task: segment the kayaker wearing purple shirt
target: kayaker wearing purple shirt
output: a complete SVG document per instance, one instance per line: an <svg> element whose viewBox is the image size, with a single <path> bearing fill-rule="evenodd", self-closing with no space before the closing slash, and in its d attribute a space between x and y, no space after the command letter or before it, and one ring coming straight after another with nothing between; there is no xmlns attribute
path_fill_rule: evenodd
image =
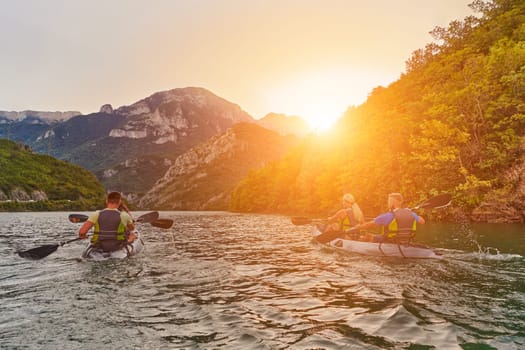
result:
<svg viewBox="0 0 525 350"><path fill-rule="evenodd" d="M366 241L383 242L409 243L415 235L416 228L416 224L424 224L426 221L408 208L403 208L403 196L399 193L392 193L388 195L388 205L389 211L378 216L374 220L361 224L357 225L352 229L360 229L358 230L368 229L379 226L381 230L379 235L367 235Z"/></svg>

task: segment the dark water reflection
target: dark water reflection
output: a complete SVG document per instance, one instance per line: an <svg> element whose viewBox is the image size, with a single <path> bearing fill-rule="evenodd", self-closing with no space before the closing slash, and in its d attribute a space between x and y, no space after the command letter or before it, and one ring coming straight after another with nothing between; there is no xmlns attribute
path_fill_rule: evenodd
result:
<svg viewBox="0 0 525 350"><path fill-rule="evenodd" d="M146 253L129 260L92 263L77 260L83 248L81 243L71 243L42 261L26 261L13 254L17 250L70 239L78 227L67 222L67 213L32 213L0 214L0 348L57 349L114 349L119 348L162 349L310 349L315 348L338 349L525 349L525 225L429 225L418 234L421 241L442 248L445 257L442 261L368 257L337 253L312 243L308 226L292 226L287 217L220 213L191 213L171 212L161 216L175 219L176 224L171 230L163 230L144 225L141 229L146 242Z"/></svg>

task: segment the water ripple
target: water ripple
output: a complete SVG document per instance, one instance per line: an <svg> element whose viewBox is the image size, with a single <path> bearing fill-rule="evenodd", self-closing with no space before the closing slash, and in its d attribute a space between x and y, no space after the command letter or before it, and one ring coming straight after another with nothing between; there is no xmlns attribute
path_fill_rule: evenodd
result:
<svg viewBox="0 0 525 350"><path fill-rule="evenodd" d="M82 243L71 243L41 261L26 261L13 253L18 250L71 239L79 227L67 222L67 213L0 213L0 348L57 349L125 348L178 349L387 349L420 348L457 349L473 347L517 349L525 347L525 268L523 240L517 246L480 249L483 243L473 244L473 230L463 246L458 241L459 233L446 228L428 235L426 243L439 245L446 258L442 261L378 258L335 252L311 241L308 227L292 226L287 217L262 215L244 215L214 212L200 213L169 212L162 215L177 222L171 230L163 230L144 225L140 228L146 243L146 252L132 259L119 261L89 262L78 260L83 248ZM485 247L497 247L491 240Z"/></svg>

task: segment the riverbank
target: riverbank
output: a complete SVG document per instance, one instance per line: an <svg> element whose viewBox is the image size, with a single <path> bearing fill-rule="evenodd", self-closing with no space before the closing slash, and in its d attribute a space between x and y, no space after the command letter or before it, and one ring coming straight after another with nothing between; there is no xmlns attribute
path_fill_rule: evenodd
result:
<svg viewBox="0 0 525 350"><path fill-rule="evenodd" d="M0 212L36 212L59 211L86 211L99 209L96 204L91 201L77 200L79 201L63 200L55 200L33 201L15 201L9 200L7 201L0 201Z"/></svg>

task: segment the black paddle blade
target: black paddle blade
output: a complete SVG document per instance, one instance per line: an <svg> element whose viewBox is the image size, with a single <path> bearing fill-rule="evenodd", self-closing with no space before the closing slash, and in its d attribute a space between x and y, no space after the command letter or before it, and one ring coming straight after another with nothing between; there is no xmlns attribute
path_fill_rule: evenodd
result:
<svg viewBox="0 0 525 350"><path fill-rule="evenodd" d="M292 217L291 220L292 224L297 225L305 225L310 224L312 223L312 219L305 217Z"/></svg>
<svg viewBox="0 0 525 350"><path fill-rule="evenodd" d="M346 235L350 235L351 237L355 235L359 236L360 231L356 226L345 231L342 231L332 230L322 233L314 238L319 242L324 244L339 238L344 239L358 239L356 238L350 238Z"/></svg>
<svg viewBox="0 0 525 350"><path fill-rule="evenodd" d="M416 207L413 209L419 209L423 208L432 209L442 208L447 206L450 205L452 198L451 194L447 193L442 194L429 199Z"/></svg>
<svg viewBox="0 0 525 350"><path fill-rule="evenodd" d="M320 243L327 243L334 240L338 238L344 238L345 234L341 231L330 231L322 233L314 238Z"/></svg>
<svg viewBox="0 0 525 350"><path fill-rule="evenodd" d="M78 223L87 221L89 217L87 215L81 214L70 214L68 217L69 221L73 223Z"/></svg>
<svg viewBox="0 0 525 350"><path fill-rule="evenodd" d="M156 211L152 212L150 212L142 215L138 217L135 221L137 222L150 223L156 221L159 217L159 213Z"/></svg>
<svg viewBox="0 0 525 350"><path fill-rule="evenodd" d="M38 260L43 258L51 254L56 251L59 246L59 244L47 244L49 245L45 245L35 248L24 251L21 251L17 252L20 257L32 260Z"/></svg>
<svg viewBox="0 0 525 350"><path fill-rule="evenodd" d="M297 225L305 225L315 223L325 223L328 221L325 219L313 219L305 217L292 217L291 220L292 224Z"/></svg>
<svg viewBox="0 0 525 350"><path fill-rule="evenodd" d="M174 222L173 220L169 219L158 219L150 223L152 226L162 228L167 229L171 228Z"/></svg>

